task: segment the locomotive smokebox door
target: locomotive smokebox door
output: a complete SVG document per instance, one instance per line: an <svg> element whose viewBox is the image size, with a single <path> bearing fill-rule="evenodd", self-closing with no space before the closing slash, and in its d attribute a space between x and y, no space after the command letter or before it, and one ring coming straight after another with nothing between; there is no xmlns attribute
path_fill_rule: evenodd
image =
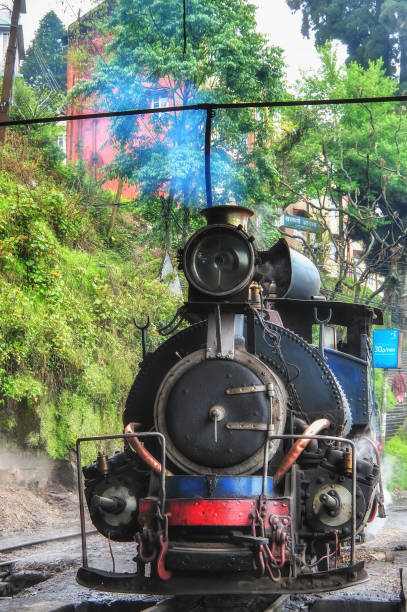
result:
<svg viewBox="0 0 407 612"><path fill-rule="evenodd" d="M287 406L287 397L284 385L278 376L255 356L240 350L235 350L234 359L207 359L205 350L198 350L178 363L168 372L158 392L155 407L155 421L157 429L166 436L168 456L181 468L196 474L247 474L262 469L264 450L269 422L275 435L283 434L285 425ZM269 441L271 459L277 449L278 441Z"/></svg>

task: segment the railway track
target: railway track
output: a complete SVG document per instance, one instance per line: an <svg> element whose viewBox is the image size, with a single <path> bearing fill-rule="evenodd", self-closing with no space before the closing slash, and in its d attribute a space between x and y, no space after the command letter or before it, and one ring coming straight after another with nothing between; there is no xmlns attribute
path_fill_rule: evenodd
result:
<svg viewBox="0 0 407 612"><path fill-rule="evenodd" d="M174 597L163 601L157 602L152 605L136 601L102 603L92 601L70 606L64 606L49 612L96 612L108 610L111 612L223 612L282 612L284 604L289 597L285 595L276 598L273 602L258 602L258 605L254 599L249 598L239 601L228 598L223 600L219 596L208 601L207 597Z"/></svg>
<svg viewBox="0 0 407 612"><path fill-rule="evenodd" d="M284 596L273 598L263 598L256 596L246 598L219 596L171 597L161 601L122 600L97 602L92 597L92 592L89 592L89 602L81 601L81 603L60 603L56 601L54 606L48 602L41 612L74 612L78 610L82 612L96 612L104 610L126 612L179 612L277 612L281 610L282 603L290 597ZM19 569L15 574L13 567L24 565L25 558L4 559L2 555L13 553L30 548L61 543L80 538L81 533L67 533L57 536L37 538L0 547L0 609L12 612L20 612L26 609L23 600L11 599L18 593L41 582L48 580L53 575L31 569L23 570ZM48 557L47 553L41 552L38 557L41 560ZM86 535L93 535L98 534L97 530L89 530Z"/></svg>
<svg viewBox="0 0 407 612"><path fill-rule="evenodd" d="M49 576L40 575L46 573L46 568L51 552L57 550L63 559L67 549L63 543L80 538L80 533L66 533L58 536L38 538L0 547L0 587L8 582L8 576L15 576L14 584L21 587L6 596L0 592L0 609L5 612L30 612L34 609L43 612L117 612L279 612L290 610L321 612L407 612L404 601L362 601L339 594L334 600L323 597L318 599L308 598L304 601L290 601L288 596L278 597L273 601L256 596L243 599L219 596L172 597L159 601L153 596L148 600L136 595L125 599L118 595L111 595L108 601L104 592L102 602L101 595L91 591L79 592L74 577L74 569L79 562L79 556L74 558L69 571L50 570ZM37 581L33 568L32 559L41 568ZM404 507L398 505L395 509L394 519L405 511ZM6 559L1 556L9 553L14 558ZM35 549L29 555L29 560L26 553L31 548ZM88 535L98 534L93 530L89 530ZM25 554L15 556L21 549ZM72 545L69 543L69 552L72 553ZM42 585L35 585L42 580ZM402 587L404 582L402 575Z"/></svg>
<svg viewBox="0 0 407 612"><path fill-rule="evenodd" d="M246 600L242 600L239 605L239 601L232 601L228 598L223 599L218 597L209 599L204 597L194 598L173 598L144 609L144 612L201 612L235 610L253 610L257 612L278 612L289 598L286 594L278 597L272 602L265 603ZM251 604L251 608L246 607Z"/></svg>
<svg viewBox="0 0 407 612"><path fill-rule="evenodd" d="M49 538L44 538L21 543L1 548L0 549L0 554L8 553L13 552L17 550L25 548L53 542L62 541L66 541L72 539L80 538L82 533L78 532L78 533L62 535ZM98 533L97 530L90 530L86 532L86 535L92 535Z"/></svg>

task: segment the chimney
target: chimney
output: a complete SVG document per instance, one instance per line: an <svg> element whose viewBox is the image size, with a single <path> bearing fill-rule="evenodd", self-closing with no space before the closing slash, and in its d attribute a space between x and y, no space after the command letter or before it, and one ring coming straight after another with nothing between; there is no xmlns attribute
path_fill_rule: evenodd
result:
<svg viewBox="0 0 407 612"><path fill-rule="evenodd" d="M235 226L242 226L244 230L247 230L248 220L254 213L250 209L234 205L225 205L223 206L217 206L208 208L201 210L201 214L206 218L207 225L220 224L227 224Z"/></svg>

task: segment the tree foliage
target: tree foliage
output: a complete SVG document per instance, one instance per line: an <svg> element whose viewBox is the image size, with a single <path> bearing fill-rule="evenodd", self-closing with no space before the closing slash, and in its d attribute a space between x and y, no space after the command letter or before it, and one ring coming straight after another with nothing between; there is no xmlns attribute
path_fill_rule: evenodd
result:
<svg viewBox="0 0 407 612"><path fill-rule="evenodd" d="M369 278L377 272L385 277L383 287L392 290L398 262L404 257L406 241L407 197L407 153L402 144L407 136L407 118L404 105L387 104L359 104L330 107L312 107L285 112L279 152L281 184L285 187L286 202L306 201L310 212L328 235L325 251L332 245L336 264L327 263L327 253L322 253L323 241L319 241L319 252L307 243L304 248L316 259L326 263L328 276L336 276L337 284L327 283L326 289L332 297L346 288L356 297L363 297L363 290ZM345 68L337 68L335 55L328 43L321 51L322 68L319 73L305 78L301 92L306 97L356 98L360 96L392 96L398 84L385 75L382 63L378 60L365 69L353 62ZM350 252L351 245L359 241L357 258ZM373 298L374 294L370 292L364 296L365 301Z"/></svg>
<svg viewBox="0 0 407 612"><path fill-rule="evenodd" d="M244 0L192 0L187 3L186 26L186 43L184 47L182 4L175 0L120 0L105 28L105 38L110 37L103 60L97 61L97 71L92 80L76 89L76 93L92 95L91 104L109 110L149 107L153 105L185 105L203 102L225 102L274 99L281 93L282 65L280 50L268 46L263 36L256 32L255 9ZM184 209L188 218L190 206L205 203L204 174L204 135L206 114L203 110L152 115L148 118L123 118L112 121L112 133L117 155L110 172L140 186L141 196L158 197L162 205L161 219L169 218L174 207ZM233 200L250 203L266 199L275 176L274 158L267 141L270 131L269 114L265 111L233 111L216 112L213 121L211 164L215 204Z"/></svg>
<svg viewBox="0 0 407 612"><path fill-rule="evenodd" d="M21 79L15 79L13 87L13 94L10 111L10 119L15 120L37 118L52 114L55 108L54 105L55 99L44 92L39 92L38 89L28 85ZM64 159L64 153L58 144L58 135L63 133L65 129L64 126L52 123L27 126L15 126L10 129L21 134L25 134L29 136L31 146L36 147L41 151L44 160L50 168L55 170Z"/></svg>
<svg viewBox="0 0 407 612"><path fill-rule="evenodd" d="M110 194L99 189L96 197L99 207L93 206L91 194L74 169L66 166L63 173L49 171L38 148L29 146L27 137L11 131L8 141L0 152L1 171L0 180L0 438L24 446L46 449L53 458L67 458L78 436L114 433L121 430L121 413L141 355L141 338L134 330L133 317L143 320L147 309L152 319L148 340L149 349L158 344L157 327L170 321L178 304L158 277L162 251L135 246L135 228L142 228L144 222L132 211L121 211L109 245L106 239ZM86 460L93 460L95 448L85 447Z"/></svg>
<svg viewBox="0 0 407 612"><path fill-rule="evenodd" d="M31 44L26 53L26 56L21 66L21 71L26 82L38 91L42 92L53 93L54 97L66 92L66 81L67 63L66 59L67 47L67 33L63 24L54 11L50 11L44 16L40 22L39 27Z"/></svg>
<svg viewBox="0 0 407 612"><path fill-rule="evenodd" d="M302 35L309 37L311 31L315 32L315 41L317 46L324 44L328 40L338 39L346 45L350 61L356 61L366 69L371 61L375 61L382 58L387 75L394 76L398 71L400 84L407 84L407 3L403 0L287 0L288 6L295 11L301 10L303 17Z"/></svg>

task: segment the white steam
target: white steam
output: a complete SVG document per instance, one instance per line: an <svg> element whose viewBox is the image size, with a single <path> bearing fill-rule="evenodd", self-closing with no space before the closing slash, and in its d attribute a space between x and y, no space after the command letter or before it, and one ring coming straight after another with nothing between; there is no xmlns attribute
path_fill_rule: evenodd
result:
<svg viewBox="0 0 407 612"><path fill-rule="evenodd" d="M388 514L388 510L392 502L392 495L388 489L388 485L391 479L392 471L393 471L392 460L386 456L381 462L381 474L383 490L384 502L387 516ZM356 441L356 445L357 459L377 463L377 458L375 450L371 442L364 438L358 438ZM375 538L382 529L386 526L387 518L380 518L377 511L376 517L373 521L367 524L364 531L365 531L366 540L371 540Z"/></svg>
<svg viewBox="0 0 407 612"><path fill-rule="evenodd" d="M40 453L30 452L19 449L10 446L5 448L0 448L0 485L8 485L15 484L21 486L36 486L41 489L45 488L50 477L52 468L52 462L48 457Z"/></svg>

